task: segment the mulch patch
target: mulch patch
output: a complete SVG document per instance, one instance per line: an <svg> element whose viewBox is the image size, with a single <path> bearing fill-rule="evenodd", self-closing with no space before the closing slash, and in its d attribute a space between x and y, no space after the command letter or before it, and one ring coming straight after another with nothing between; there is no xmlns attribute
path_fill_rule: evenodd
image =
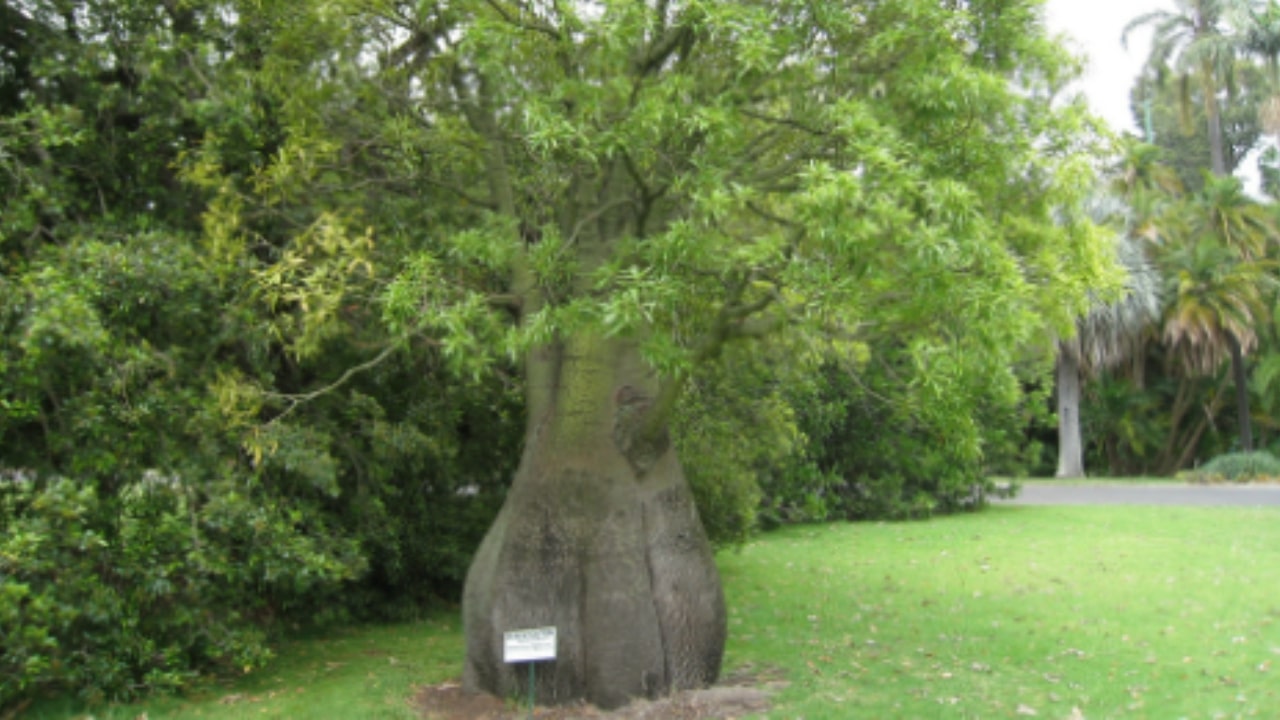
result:
<svg viewBox="0 0 1280 720"><path fill-rule="evenodd" d="M740 672L709 688L684 691L656 700L637 700L621 708L606 711L581 701L557 706L541 706L534 708L533 717L542 720L726 720L769 710L771 693L787 685L775 673L747 675ZM437 685L421 687L412 703L424 720L519 720L529 717L528 708L490 695L465 692L459 682L453 681Z"/></svg>

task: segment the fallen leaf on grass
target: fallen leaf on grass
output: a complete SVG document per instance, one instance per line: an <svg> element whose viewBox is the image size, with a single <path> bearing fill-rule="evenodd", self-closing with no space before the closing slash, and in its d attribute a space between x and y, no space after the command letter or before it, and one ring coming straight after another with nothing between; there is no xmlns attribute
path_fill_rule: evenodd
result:
<svg viewBox="0 0 1280 720"><path fill-rule="evenodd" d="M1019 704L1016 709L1016 714L1022 716L1037 716L1038 712L1033 708L1024 704Z"/></svg>
<svg viewBox="0 0 1280 720"><path fill-rule="evenodd" d="M1081 710L1077 707L1073 707L1070 715L1065 720L1087 720Z"/></svg>

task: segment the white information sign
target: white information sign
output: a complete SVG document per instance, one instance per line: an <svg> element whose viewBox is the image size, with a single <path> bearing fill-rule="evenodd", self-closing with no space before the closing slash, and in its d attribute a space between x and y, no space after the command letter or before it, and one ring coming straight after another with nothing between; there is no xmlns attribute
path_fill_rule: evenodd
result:
<svg viewBox="0 0 1280 720"><path fill-rule="evenodd" d="M509 631L504 633L504 663L517 663L556 659L556 627L547 627Z"/></svg>

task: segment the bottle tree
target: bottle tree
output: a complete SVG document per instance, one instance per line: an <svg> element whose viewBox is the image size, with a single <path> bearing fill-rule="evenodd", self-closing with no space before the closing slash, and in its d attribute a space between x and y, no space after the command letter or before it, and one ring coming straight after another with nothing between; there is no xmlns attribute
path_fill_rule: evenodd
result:
<svg viewBox="0 0 1280 720"><path fill-rule="evenodd" d="M867 356L883 342L908 357L913 403L948 430L938 437L976 458L982 450L967 387L1019 389L1011 369L1087 309L1087 288L1115 275L1102 236L1077 206L1092 182L1082 109L1047 102L1077 66L1047 36L1036 3L716 1L462 2L383 5L377 20L389 29L377 61L409 88L418 105L405 114L406 156L433 190L450 194L470 222L420 229L429 240L387 291L389 321L432 334L451 363L480 372L504 355L522 364L528 416L523 454L503 509L473 560L464 590L465 686L505 696L522 691L523 673L503 663L503 631L549 625L559 628L558 660L537 674L538 698L556 703L582 697L604 706L712 682L718 673L727 631L718 573L671 440L668 425L689 375L733 344L779 333ZM484 291L491 278L505 278L505 291Z"/></svg>

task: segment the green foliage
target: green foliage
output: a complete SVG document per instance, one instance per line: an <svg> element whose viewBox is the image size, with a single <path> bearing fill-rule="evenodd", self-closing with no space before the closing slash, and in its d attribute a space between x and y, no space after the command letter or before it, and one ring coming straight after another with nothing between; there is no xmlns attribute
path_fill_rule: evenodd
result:
<svg viewBox="0 0 1280 720"><path fill-rule="evenodd" d="M334 718L366 718L372 720L417 720L421 713L413 699L424 685L437 685L457 680L464 642L457 614L452 610L433 612L413 622L348 625L305 634L280 642L276 658L268 671L240 677L182 696L154 696L129 704L93 705L71 698L38 699L21 715L28 720L46 720L90 716L98 720L135 720L143 715L153 720L182 720L196 716L208 720L241 720L250 715L261 720L330 720Z"/></svg>
<svg viewBox="0 0 1280 720"><path fill-rule="evenodd" d="M715 542L739 543L755 528L840 519L854 520L919 518L981 507L995 489L993 477L1019 475L1042 460L1043 447L1031 438L1050 424L1041 370L1026 370L1025 387L1000 386L975 376L966 378L972 385L961 390L975 421L950 424L956 416L921 410L927 394L900 381L907 371L858 349L844 349L862 360L820 360L831 351L805 352L784 344L766 343L730 353L725 363L696 378L680 412L677 437L703 521ZM754 421L746 424L736 420L746 414Z"/></svg>
<svg viewBox="0 0 1280 720"><path fill-rule="evenodd" d="M1229 453L1217 456L1197 469L1181 474L1192 482L1231 482L1242 483L1263 480L1273 480L1280 479L1280 460L1267 451Z"/></svg>
<svg viewBox="0 0 1280 720"><path fill-rule="evenodd" d="M731 347L723 364L709 365L692 380L672 429L705 529L714 544L742 544L757 528L763 497L760 479L791 463L804 441L795 422L797 413L782 388L787 382L803 382L803 363L791 365L780 362L784 354L777 346L762 348Z"/></svg>
<svg viewBox="0 0 1280 720"><path fill-rule="evenodd" d="M380 324L383 272L423 240L436 212L427 192L404 192L403 178L418 171L388 149L413 133L386 111L398 96L352 69L327 72L362 37L351 17L309 3L147 4L115 0L63 14L56 3L39 1L0 7L0 34L24 42L24 55L0 54L0 467L2 558L4 660L2 706L50 686L104 699L187 685L198 673L256 669L270 658L269 641L280 628L347 618L415 615L440 598L456 597L471 553L503 497L523 422L516 386L497 373L478 381L447 374L445 353L413 323L391 334Z"/></svg>
<svg viewBox="0 0 1280 720"><path fill-rule="evenodd" d="M1204 184L1204 173L1210 168L1210 152L1202 89L1195 84L1186 87L1187 98L1180 97L1183 87L1172 77L1159 78L1149 67L1135 82L1130 92L1132 113L1139 128L1145 126L1147 102L1151 103L1152 137L1149 141L1164 151L1166 164L1174 171L1184 187L1191 192L1198 191ZM1228 172L1234 172L1258 143L1262 135L1259 119L1259 109L1268 94L1265 79L1258 69L1242 65L1238 70L1235 82L1229 93L1223 88L1220 103L1224 156Z"/></svg>
<svg viewBox="0 0 1280 720"><path fill-rule="evenodd" d="M903 370L887 358L856 367L832 363L822 365L811 384L791 397L805 442L794 458L763 480L765 499L762 521L768 526L797 521L917 518L981 507L995 489L993 476L1017 474L1040 459L1041 446L1027 439L1034 429L1047 424L1043 392L1029 392L974 376L948 378L971 384L953 395L963 397L969 420L954 422L962 415L936 412L937 397L900 382ZM897 363L908 361L899 354Z"/></svg>
<svg viewBox="0 0 1280 720"><path fill-rule="evenodd" d="M357 543L303 513L233 491L213 495L178 478L153 474L108 496L69 479L38 480L22 474L8 476L0 488L0 594L7 598L0 611L0 626L6 639L1 660L0 707L40 689L73 689L88 700L124 700L149 691L182 689L204 670L247 672L266 663L272 655L261 626L262 617L283 609L321 612L330 605L335 590L365 571Z"/></svg>

